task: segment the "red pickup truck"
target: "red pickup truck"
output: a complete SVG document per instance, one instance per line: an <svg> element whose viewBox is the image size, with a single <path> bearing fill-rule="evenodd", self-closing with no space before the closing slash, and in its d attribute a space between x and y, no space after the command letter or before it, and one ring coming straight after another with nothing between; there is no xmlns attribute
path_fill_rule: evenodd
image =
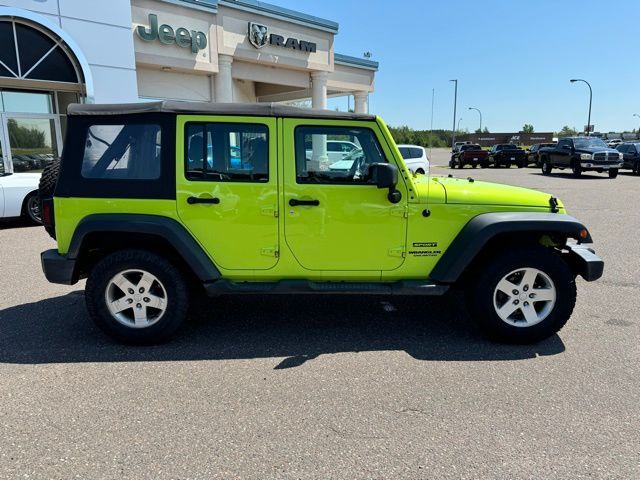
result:
<svg viewBox="0 0 640 480"><path fill-rule="evenodd" d="M468 164L472 166L472 168L476 168L479 164L486 163L488 156L488 152L483 150L480 145L474 144L466 144L461 146L459 150L452 155L449 166L452 168L462 168Z"/></svg>

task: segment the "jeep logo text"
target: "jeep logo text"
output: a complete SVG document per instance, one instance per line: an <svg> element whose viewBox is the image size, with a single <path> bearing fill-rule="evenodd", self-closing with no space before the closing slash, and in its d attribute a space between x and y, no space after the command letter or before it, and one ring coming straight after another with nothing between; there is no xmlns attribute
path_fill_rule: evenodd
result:
<svg viewBox="0 0 640 480"><path fill-rule="evenodd" d="M163 24L158 27L158 19L156 14L149 14L149 25L148 29L143 26L138 26L136 30L139 37L143 40L151 42L157 39L163 44L168 45L174 44L184 48L190 47L193 54L207 46L207 42L206 33L199 31L191 30L181 27L174 30L170 25Z"/></svg>

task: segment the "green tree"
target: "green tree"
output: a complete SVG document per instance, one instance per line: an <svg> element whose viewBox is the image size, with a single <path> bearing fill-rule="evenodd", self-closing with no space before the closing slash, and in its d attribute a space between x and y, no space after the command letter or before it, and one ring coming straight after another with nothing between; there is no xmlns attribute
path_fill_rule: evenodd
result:
<svg viewBox="0 0 640 480"><path fill-rule="evenodd" d="M574 128L565 125L560 131L555 133L555 136L560 137L573 136L577 135L578 131Z"/></svg>
<svg viewBox="0 0 640 480"><path fill-rule="evenodd" d="M522 128L522 132L525 133L529 134L534 133L534 126L531 124L525 124Z"/></svg>
<svg viewBox="0 0 640 480"><path fill-rule="evenodd" d="M30 128L19 125L15 119L10 119L7 121L10 144L17 148L42 148L46 147L45 132L42 131L35 127Z"/></svg>

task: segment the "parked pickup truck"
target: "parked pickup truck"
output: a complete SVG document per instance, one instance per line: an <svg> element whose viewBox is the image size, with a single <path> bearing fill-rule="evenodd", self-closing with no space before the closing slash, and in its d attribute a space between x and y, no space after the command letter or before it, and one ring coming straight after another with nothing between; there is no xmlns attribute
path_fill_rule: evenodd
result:
<svg viewBox="0 0 640 480"><path fill-rule="evenodd" d="M475 168L480 164L487 161L488 156L488 152L483 150L480 145L474 144L465 144L465 145L460 146L460 150L453 154L450 163L450 168L462 168L468 164Z"/></svg>
<svg viewBox="0 0 640 480"><path fill-rule="evenodd" d="M492 164L496 167L504 166L508 168L512 165L516 165L518 168L522 168L525 164L526 152L513 144L497 144L492 147L488 156L488 160L480 164L483 168Z"/></svg>
<svg viewBox="0 0 640 480"><path fill-rule="evenodd" d="M571 169L575 177L580 177L583 171L608 172L609 178L616 178L619 170L623 164L623 154L616 150L609 147L602 139L593 137L565 137L560 139L555 147L542 148L539 152L541 162L542 174L547 175L551 174L553 168L566 169Z"/></svg>

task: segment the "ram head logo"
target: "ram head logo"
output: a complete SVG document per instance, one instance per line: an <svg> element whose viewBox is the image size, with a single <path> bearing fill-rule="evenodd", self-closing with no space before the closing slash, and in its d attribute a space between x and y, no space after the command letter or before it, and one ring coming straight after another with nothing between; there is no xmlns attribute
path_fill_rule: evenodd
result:
<svg viewBox="0 0 640 480"><path fill-rule="evenodd" d="M248 30L248 34L249 40L252 45L257 48L261 48L267 44L268 36L267 31L267 27L263 25L252 22L249 22Z"/></svg>

